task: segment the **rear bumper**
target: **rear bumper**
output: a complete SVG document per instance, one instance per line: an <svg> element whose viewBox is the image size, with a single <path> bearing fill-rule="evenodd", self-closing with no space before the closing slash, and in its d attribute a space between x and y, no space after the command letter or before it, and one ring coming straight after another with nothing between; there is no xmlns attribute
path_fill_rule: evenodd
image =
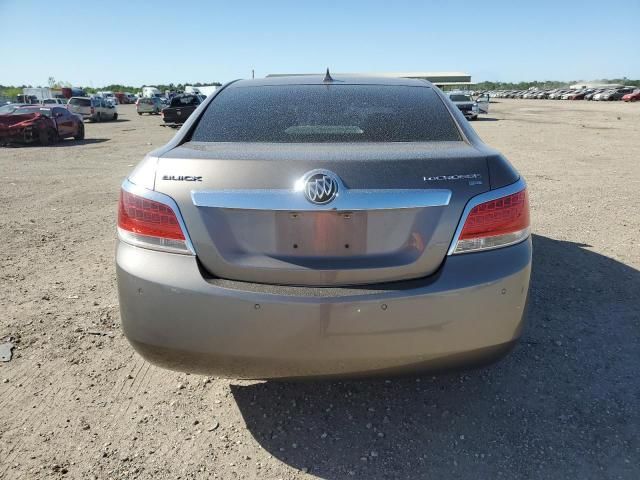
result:
<svg viewBox="0 0 640 480"><path fill-rule="evenodd" d="M83 121L88 119L92 119L92 115L90 114L83 113L79 112L74 112L72 111L70 112L82 118Z"/></svg>
<svg viewBox="0 0 640 480"><path fill-rule="evenodd" d="M171 369L239 378L278 378L373 375L467 366L492 360L509 350L520 334L526 309L531 263L531 243L529 239L519 244L498 250L448 257L438 273L425 279L359 288L314 288L265 286L204 278L194 257L151 251L119 242L117 249L117 272L122 322L125 335L140 354L153 363Z"/></svg>

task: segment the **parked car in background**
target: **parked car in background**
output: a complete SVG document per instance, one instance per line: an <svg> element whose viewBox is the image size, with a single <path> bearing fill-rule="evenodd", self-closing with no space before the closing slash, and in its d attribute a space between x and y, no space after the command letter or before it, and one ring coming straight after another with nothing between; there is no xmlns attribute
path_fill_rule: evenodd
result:
<svg viewBox="0 0 640 480"><path fill-rule="evenodd" d="M110 120L117 120L118 116L116 106L108 104L104 98L96 96L97 97L72 97L68 102L67 107L70 111L79 115L86 120L91 120L95 122Z"/></svg>
<svg viewBox="0 0 640 480"><path fill-rule="evenodd" d="M45 99L41 101L42 105L66 105L68 101L67 99L59 98L48 98L50 99Z"/></svg>
<svg viewBox="0 0 640 480"><path fill-rule="evenodd" d="M459 108L467 120L475 120L478 118L478 114L483 113L488 113L489 107L489 96L482 96L475 100L466 92L454 92L448 92L447 95L452 102Z"/></svg>
<svg viewBox="0 0 640 480"><path fill-rule="evenodd" d="M567 99L572 100L583 100L587 94L591 93L594 90L590 89L587 89L583 90L577 91L567 96Z"/></svg>
<svg viewBox="0 0 640 480"><path fill-rule="evenodd" d="M562 98L562 96L570 92L566 89L560 89L562 90L557 90L557 91L551 94L550 94L548 98L554 100L558 100Z"/></svg>
<svg viewBox="0 0 640 480"><path fill-rule="evenodd" d="M137 96L129 92L125 92L125 96L130 104L135 104L138 98Z"/></svg>
<svg viewBox="0 0 640 480"><path fill-rule="evenodd" d="M164 107L162 101L157 97L143 97L136 100L136 108L138 115L142 115L143 113L154 114L159 114Z"/></svg>
<svg viewBox="0 0 640 480"><path fill-rule="evenodd" d="M632 102L639 101L640 99L640 89L635 89L633 92L625 94L622 98L623 101L628 102Z"/></svg>
<svg viewBox="0 0 640 480"><path fill-rule="evenodd" d="M116 105L118 104L118 100L114 93L110 91L101 91L97 92L96 96L103 98L106 102L112 104L112 105Z"/></svg>
<svg viewBox="0 0 640 480"><path fill-rule="evenodd" d="M622 100L625 95L633 92L635 88L629 87L622 88L610 91L607 95L603 96L602 100L611 101L617 101Z"/></svg>
<svg viewBox="0 0 640 480"><path fill-rule="evenodd" d="M602 91L595 94L592 98L593 101L600 101L605 100L605 97L607 97L614 91L610 89L605 89L607 90L602 90Z"/></svg>
<svg viewBox="0 0 640 480"><path fill-rule="evenodd" d="M586 94L584 98L585 100L589 101L593 100L593 97L598 94L603 92L605 90L603 89L595 89L590 93Z"/></svg>
<svg viewBox="0 0 640 480"><path fill-rule="evenodd" d="M164 148L151 152L123 183L120 194L116 264L121 320L124 334L137 351L150 362L172 369L236 378L274 378L390 374L437 368L468 366L502 356L514 345L523 330L529 286L532 252L526 182L504 156L485 145L459 111L439 89L421 80L326 75L237 81L219 89Z"/></svg>
<svg viewBox="0 0 640 480"><path fill-rule="evenodd" d="M0 115L0 144L20 143L27 144L38 142L43 145L54 143L61 139L72 137L79 140L84 139L85 133L83 121L80 117L61 106L35 106L31 105L21 107L6 115Z"/></svg>
<svg viewBox="0 0 640 480"><path fill-rule="evenodd" d="M184 94L173 97L169 106L162 109L161 113L165 124L172 125L182 125L202 102L205 99L199 95Z"/></svg>

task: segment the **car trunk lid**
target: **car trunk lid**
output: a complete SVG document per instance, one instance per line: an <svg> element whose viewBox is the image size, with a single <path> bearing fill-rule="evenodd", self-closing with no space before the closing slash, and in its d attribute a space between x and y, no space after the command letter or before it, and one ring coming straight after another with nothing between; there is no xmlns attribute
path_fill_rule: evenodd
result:
<svg viewBox="0 0 640 480"><path fill-rule="evenodd" d="M464 207L469 198L489 189L487 162L483 154L465 142L388 143L358 144L311 144L207 143L189 142L159 157L154 188L174 198L179 207L199 260L207 271L218 277L254 282L295 285L340 285L377 283L421 277L434 273L443 261ZM306 173L318 168L332 172L339 178L341 192L336 200L325 205L313 205L293 185Z"/></svg>

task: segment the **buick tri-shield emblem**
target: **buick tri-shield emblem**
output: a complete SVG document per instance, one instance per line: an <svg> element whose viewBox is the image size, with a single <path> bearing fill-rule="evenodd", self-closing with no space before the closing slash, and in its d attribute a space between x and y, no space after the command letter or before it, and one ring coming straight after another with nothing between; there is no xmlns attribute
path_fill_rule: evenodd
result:
<svg viewBox="0 0 640 480"><path fill-rule="evenodd" d="M303 188L305 197L311 202L317 204L325 204L331 202L336 196L338 192L338 182L336 176L330 172L309 172L303 179Z"/></svg>

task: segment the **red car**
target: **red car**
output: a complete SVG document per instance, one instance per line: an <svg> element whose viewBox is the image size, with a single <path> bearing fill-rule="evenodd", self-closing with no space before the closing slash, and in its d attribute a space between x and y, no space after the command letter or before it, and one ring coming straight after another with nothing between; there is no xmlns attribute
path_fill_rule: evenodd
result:
<svg viewBox="0 0 640 480"><path fill-rule="evenodd" d="M85 133L84 124L81 118L62 107L26 106L17 109L7 115L0 115L0 145L16 143L29 144L38 142L42 145L48 145L56 142L61 139L71 137L77 140L84 139Z"/></svg>
<svg viewBox="0 0 640 480"><path fill-rule="evenodd" d="M637 89L632 92L627 94L622 97L622 100L626 102L632 102L640 100L640 89Z"/></svg>
<svg viewBox="0 0 640 480"><path fill-rule="evenodd" d="M572 94L568 96L569 101L570 100L583 100L587 94L591 93L594 91L592 90L584 90Z"/></svg>

